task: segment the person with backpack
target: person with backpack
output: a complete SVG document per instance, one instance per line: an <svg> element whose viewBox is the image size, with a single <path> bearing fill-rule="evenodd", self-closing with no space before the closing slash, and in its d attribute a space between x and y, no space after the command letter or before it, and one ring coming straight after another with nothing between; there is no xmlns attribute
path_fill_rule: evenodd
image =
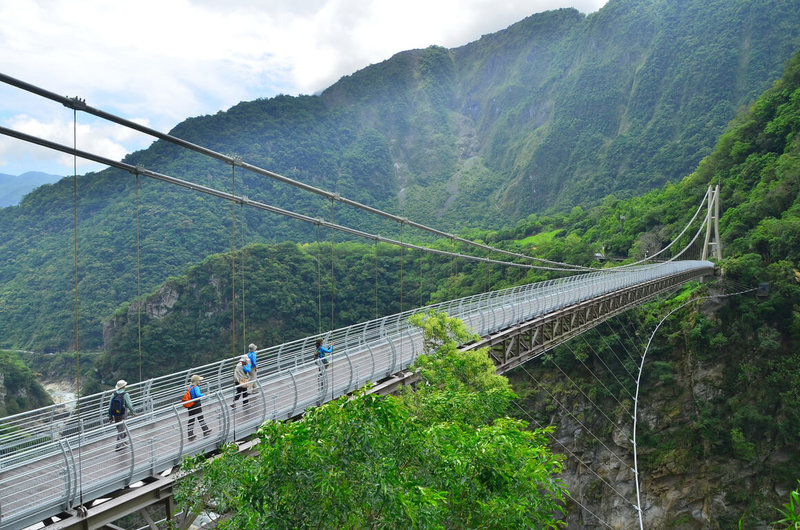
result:
<svg viewBox="0 0 800 530"><path fill-rule="evenodd" d="M256 354L257 346L251 343L249 346L249 350L247 354L249 361L250 368L249 379L252 383L251 388L255 388L256 384L257 374L257 358Z"/></svg>
<svg viewBox="0 0 800 530"><path fill-rule="evenodd" d="M133 416L137 416L130 397L126 390L127 382L124 380L120 380L116 383L116 387L111 397L108 414L109 418L109 422L117 423L116 427L118 432L115 450L119 451L127 446L127 434L122 423L127 417L129 410Z"/></svg>
<svg viewBox="0 0 800 530"><path fill-rule="evenodd" d="M332 351L333 342L329 346L325 346L321 338L316 340L316 346L317 354L316 359L320 361L327 367L328 365L328 359L326 358L326 354L330 354Z"/></svg>
<svg viewBox="0 0 800 530"><path fill-rule="evenodd" d="M241 396L243 399L243 405L248 405L248 391L249 379L248 375L250 371L249 364L249 359L247 355L242 355L234 370L235 396L230 408L235 409L236 407L236 402Z"/></svg>
<svg viewBox="0 0 800 530"><path fill-rule="evenodd" d="M203 432L203 436L207 438L213 431L206 425L202 409L201 400L204 396L199 387L199 383L203 380L203 377L195 374L191 378L191 383L187 389L189 399L184 401L184 407L188 407L188 412L189 418L187 428L188 439L190 442L195 440L194 429L195 420L198 420Z"/></svg>

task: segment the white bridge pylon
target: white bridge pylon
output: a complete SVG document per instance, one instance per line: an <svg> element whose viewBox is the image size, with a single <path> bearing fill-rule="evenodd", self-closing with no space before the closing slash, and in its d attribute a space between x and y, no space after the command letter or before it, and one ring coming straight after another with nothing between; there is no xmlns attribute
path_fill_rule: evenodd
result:
<svg viewBox="0 0 800 530"><path fill-rule="evenodd" d="M715 188L709 187L708 194L709 199L706 220L706 231L701 260L707 260L709 256L718 260L722 260L722 246L719 231L720 189L718 183Z"/></svg>

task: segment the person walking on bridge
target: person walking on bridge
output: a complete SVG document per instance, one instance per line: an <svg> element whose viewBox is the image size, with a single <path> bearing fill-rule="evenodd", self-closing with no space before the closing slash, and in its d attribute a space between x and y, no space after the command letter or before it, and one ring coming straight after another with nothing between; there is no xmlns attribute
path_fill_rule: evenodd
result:
<svg viewBox="0 0 800 530"><path fill-rule="evenodd" d="M117 442L115 449L118 451L127 446L127 434L124 426L122 422L127 419L128 411L134 416L136 416L136 412L133 406L130 396L126 390L127 382L124 380L119 380L116 384L115 390L111 397L108 414L110 422L115 422L118 433L116 440Z"/></svg>
<svg viewBox="0 0 800 530"><path fill-rule="evenodd" d="M247 354L248 359L250 368L249 379L251 382L251 391L256 388L257 382L257 357L256 353L257 347L255 344L251 343L249 346L249 350Z"/></svg>
<svg viewBox="0 0 800 530"><path fill-rule="evenodd" d="M326 358L326 354L331 354L332 350L333 342L331 342L329 346L324 345L322 338L316 340L316 350L317 354L316 359L320 361L327 367L328 365L328 359Z"/></svg>
<svg viewBox="0 0 800 530"><path fill-rule="evenodd" d="M189 388L190 396L192 400L193 404L188 410L189 418L187 428L188 440L191 442L196 438L194 434L194 423L197 419L203 432L203 436L206 437L210 435L212 430L206 425L202 409L201 400L204 396L199 387L199 383L203 380L203 377L195 374L191 378L191 384Z"/></svg>
<svg viewBox="0 0 800 530"><path fill-rule="evenodd" d="M249 360L247 355L242 355L234 370L235 396L230 408L235 409L236 407L236 402L241 396L243 399L243 405L248 405L248 391L249 379L248 375L250 371L249 364Z"/></svg>

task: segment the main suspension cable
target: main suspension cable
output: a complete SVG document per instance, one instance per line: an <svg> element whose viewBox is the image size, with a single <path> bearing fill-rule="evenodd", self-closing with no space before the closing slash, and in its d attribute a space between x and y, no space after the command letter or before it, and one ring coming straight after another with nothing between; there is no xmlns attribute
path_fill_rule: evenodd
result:
<svg viewBox="0 0 800 530"><path fill-rule="evenodd" d="M509 256L548 264L573 271L590 271L594 268L563 263L531 256L493 247L433 228L341 196L340 194L327 191L245 162L236 157L232 157L168 134L160 132L154 129L87 105L83 99L65 97L31 84L0 73L0 81L59 103L74 110L80 110L101 118L218 160L239 166L255 173L344 204L393 221L401 224L407 224L416 229L491 252L496 252Z"/></svg>
<svg viewBox="0 0 800 530"><path fill-rule="evenodd" d="M142 165L134 166L125 162L115 161L102 156L68 147L54 142L0 126L0 134L76 156L135 174L140 174L164 182L186 188L219 198L232 201L280 215L329 228L355 236L367 239L425 252L480 262L491 263L522 268L563 272L577 272L566 269L506 261L476 256L454 253L433 248L420 246L395 240L348 227L328 222L319 218L315 218L232 194L146 169Z"/></svg>

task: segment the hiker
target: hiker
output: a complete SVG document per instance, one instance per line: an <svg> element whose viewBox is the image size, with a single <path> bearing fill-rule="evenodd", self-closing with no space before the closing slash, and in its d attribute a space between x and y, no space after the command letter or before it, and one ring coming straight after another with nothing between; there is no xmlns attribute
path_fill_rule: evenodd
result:
<svg viewBox="0 0 800 530"><path fill-rule="evenodd" d="M193 375L191 378L191 383L188 390L192 404L188 409L189 418L187 428L188 440L193 441L196 437L193 432L195 419L197 419L203 432L203 436L206 437L210 435L212 431L205 422L200 398L205 397L198 385L204 378L199 375Z"/></svg>
<svg viewBox="0 0 800 530"><path fill-rule="evenodd" d="M118 433L116 440L117 442L115 449L118 451L127 446L127 434L122 423L127 417L129 410L133 416L137 416L130 397L126 390L127 382L124 380L119 380L116 384L116 388L111 398L109 406L109 422L113 422L117 424L116 426Z"/></svg>
<svg viewBox="0 0 800 530"><path fill-rule="evenodd" d="M333 342L327 347L323 344L323 340L321 338L316 340L316 344L317 354L316 359L321 361L327 368L328 364L328 359L326 358L326 354L330 354L332 351Z"/></svg>
<svg viewBox="0 0 800 530"><path fill-rule="evenodd" d="M250 368L249 379L252 383L251 389L255 388L256 384L257 376L257 358L256 354L257 346L251 343L249 346L249 350L247 354L248 359Z"/></svg>
<svg viewBox="0 0 800 530"><path fill-rule="evenodd" d="M249 364L249 360L246 355L242 355L234 370L235 394L233 402L231 405L232 410L236 408L236 402L241 396L243 399L243 405L248 405L248 389L249 379L248 375L250 371Z"/></svg>

